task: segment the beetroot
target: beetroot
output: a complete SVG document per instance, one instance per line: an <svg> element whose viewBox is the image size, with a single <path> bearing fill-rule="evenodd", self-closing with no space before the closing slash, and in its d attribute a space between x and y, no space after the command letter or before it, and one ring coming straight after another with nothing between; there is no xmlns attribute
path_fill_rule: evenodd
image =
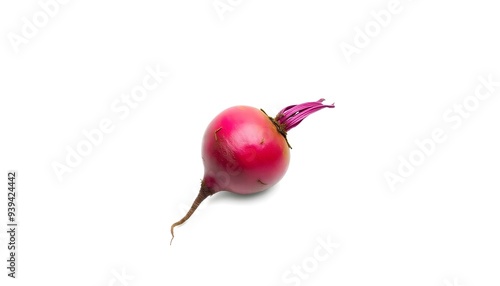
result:
<svg viewBox="0 0 500 286"><path fill-rule="evenodd" d="M172 241L174 237L174 227L184 223L193 213L204 199L220 191L227 191L239 194L251 194L263 191L277 183L285 174L289 164L291 147L286 137L288 131L296 126L309 115L323 108L333 108L335 105L323 105L324 98L317 101L289 106L281 110L275 118L269 117L263 110L248 106L234 106L223 111L212 120L205 131L202 146L202 156L205 172L199 193L187 214L180 220L171 226Z"/></svg>

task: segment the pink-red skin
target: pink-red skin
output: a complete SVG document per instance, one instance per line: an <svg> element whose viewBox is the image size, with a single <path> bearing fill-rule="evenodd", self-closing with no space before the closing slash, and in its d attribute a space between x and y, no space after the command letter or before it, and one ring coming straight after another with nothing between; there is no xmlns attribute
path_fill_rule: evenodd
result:
<svg viewBox="0 0 500 286"><path fill-rule="evenodd" d="M234 106L223 111L210 122L203 137L202 148L202 157L205 170L203 183L215 193L221 191L227 191L239 194L251 194L263 191L277 183L286 173L290 159L289 147L283 135L279 133L275 125L264 112L256 108L248 106Z"/></svg>

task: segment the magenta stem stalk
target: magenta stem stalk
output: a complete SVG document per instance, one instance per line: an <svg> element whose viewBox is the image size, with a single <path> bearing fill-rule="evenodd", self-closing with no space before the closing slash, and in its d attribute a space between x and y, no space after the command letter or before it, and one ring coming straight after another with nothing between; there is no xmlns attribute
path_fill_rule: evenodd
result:
<svg viewBox="0 0 500 286"><path fill-rule="evenodd" d="M323 98L315 102L308 102L296 105L292 105L288 106L283 109L276 115L275 120L285 129L284 131L286 132L295 127L304 119L313 113L321 109L326 108L335 108L334 103L330 105L326 105L321 103L325 100Z"/></svg>

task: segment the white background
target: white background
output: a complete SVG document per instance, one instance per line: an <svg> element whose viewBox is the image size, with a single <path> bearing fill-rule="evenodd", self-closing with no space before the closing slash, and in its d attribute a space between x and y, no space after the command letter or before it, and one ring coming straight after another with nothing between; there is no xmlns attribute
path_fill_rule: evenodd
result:
<svg viewBox="0 0 500 286"><path fill-rule="evenodd" d="M370 12L386 9L390 1L231 1L233 9L219 16L211 0L203 1L68 1L16 51L11 32L22 37L23 17L31 21L42 9L38 1L2 1L0 5L0 121L1 127L0 170L6 194L7 170L18 170L19 280L9 279L4 265L7 255L5 230L0 233L1 285L292 285L465 285L500 285L498 270L500 266L500 184L499 87L457 126L442 117L449 109L473 97L480 76L500 81L499 6L493 1L401 1L397 12L348 62L340 47L342 43L353 45L355 37L375 18ZM225 107L242 104L263 108L272 115L287 105L323 98L338 107L315 113L290 133L291 161L288 173L275 187L258 195L246 197L220 193L208 199L187 223L176 229L176 238L171 247L169 229L196 196L203 171L200 155L201 137L208 122ZM55 162L66 164L67 150L86 140L82 132L97 128L104 117L111 120L115 129L59 182L52 166ZM384 176L387 171L397 175L400 161L419 149L414 141L430 138L435 129L443 130L446 139L392 191ZM123 120L110 106L141 83L148 67L171 73ZM322 240L331 240L341 245L319 263L314 255ZM6 220L6 195L0 195L2 226ZM301 278L290 273L295 265L308 275ZM128 280L116 279L123 270Z"/></svg>

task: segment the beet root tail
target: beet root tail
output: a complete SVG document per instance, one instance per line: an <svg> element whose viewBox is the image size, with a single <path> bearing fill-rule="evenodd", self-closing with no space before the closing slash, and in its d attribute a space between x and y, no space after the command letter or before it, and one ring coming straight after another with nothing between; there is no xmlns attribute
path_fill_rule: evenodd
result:
<svg viewBox="0 0 500 286"><path fill-rule="evenodd" d="M198 194L191 207L185 216L180 220L171 225L171 233L172 237L170 242L170 246L171 245L174 238L174 228L179 225L181 225L188 220L202 202L208 197L214 194L214 191L210 188L205 185L204 182L202 182L200 190Z"/></svg>

